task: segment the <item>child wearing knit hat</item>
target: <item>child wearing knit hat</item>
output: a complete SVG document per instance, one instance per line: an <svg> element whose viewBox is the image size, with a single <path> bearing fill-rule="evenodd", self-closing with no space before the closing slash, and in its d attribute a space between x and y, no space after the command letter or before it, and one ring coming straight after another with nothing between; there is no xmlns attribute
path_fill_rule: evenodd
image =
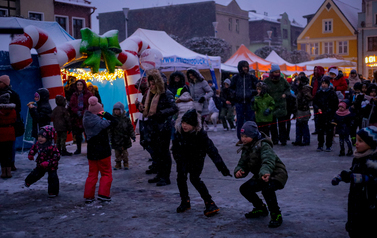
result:
<svg viewBox="0 0 377 238"><path fill-rule="evenodd" d="M355 117L354 113L350 113L349 106L346 102L350 102L346 99L339 103L338 108L340 108L336 111L332 124L336 125L336 133L339 134L339 142L341 150L340 151L339 156L345 156L345 149L344 142L346 142L348 149L347 156L351 156L353 154L351 141L350 140L350 136L351 128L353 128L354 119Z"/></svg>
<svg viewBox="0 0 377 238"><path fill-rule="evenodd" d="M234 171L235 178L245 178L249 172L253 173L253 177L240 186L240 193L249 201L253 204L254 208L251 212L245 214L245 218L257 218L263 216L267 216L270 211L271 219L268 226L271 228L279 227L282 223L282 216L275 192L276 190L283 189L288 178L287 171L284 164L272 149L273 143L270 138L259 132L257 124L252 121L246 121L241 130L241 138L243 145L238 151L238 152L242 151L241 157ZM267 207L255 192L262 191L262 194L266 201Z"/></svg>
<svg viewBox="0 0 377 238"><path fill-rule="evenodd" d="M193 185L198 191L205 203L206 208L204 212L204 216L211 216L215 214L220 210L216 205L213 200L200 176L203 169L205 158L207 154L215 164L218 170L225 176L231 176L227 167L219 154L217 149L202 127L200 115L195 109L191 109L184 114L181 120L181 124L176 125L176 131L174 136L172 150L173 156L177 164L177 183L181 199L181 205L176 209L177 213L181 213L191 208L187 184L187 178L190 173L190 180Z"/></svg>
<svg viewBox="0 0 377 238"><path fill-rule="evenodd" d="M374 237L375 233L375 224L377 224L377 219L376 212L377 202L376 198L377 192L377 156L376 152L377 144L377 127L373 126L369 126L358 131L356 138L356 149L350 170L343 170L342 172L332 179L332 185L338 185L340 181L344 181L346 183L350 183L350 189L348 197L348 213L346 227L350 237Z"/></svg>

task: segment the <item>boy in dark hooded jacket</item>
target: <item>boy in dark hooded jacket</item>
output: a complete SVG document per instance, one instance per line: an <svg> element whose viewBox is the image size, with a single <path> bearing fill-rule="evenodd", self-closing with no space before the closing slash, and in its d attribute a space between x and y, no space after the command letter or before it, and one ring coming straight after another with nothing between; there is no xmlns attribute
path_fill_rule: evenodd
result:
<svg viewBox="0 0 377 238"><path fill-rule="evenodd" d="M55 99L56 104L57 106L53 109L51 117L52 118L55 130L57 133L57 147L59 150L62 156L70 156L73 154L66 150L66 145L65 145L67 137L67 131L71 131L70 115L69 114L68 109L64 106L66 106L66 99L61 95L57 95Z"/></svg>
<svg viewBox="0 0 377 238"><path fill-rule="evenodd" d="M49 125L51 121L51 117L52 111L51 107L49 103L49 91L45 88L39 88L34 95L34 98L36 102L37 106L36 107L34 102L30 102L26 105L29 107L29 111L31 116L33 120L32 136L37 139L38 137L38 133L40 129L41 128L46 125Z"/></svg>
<svg viewBox="0 0 377 238"><path fill-rule="evenodd" d="M116 164L113 170L117 170L122 168L121 162L123 161L124 170L128 170L129 166L128 161L129 163L128 153L127 149L132 147L131 139L135 142L136 138L134 130L131 121L125 113L124 106L121 102L116 102L113 107L113 116L118 120L118 124L114 127L110 127L109 131L109 135L111 142L111 146L115 151L115 155L116 159L115 160Z"/></svg>
<svg viewBox="0 0 377 238"><path fill-rule="evenodd" d="M212 216L220 210L213 201L203 181L201 181L200 176L203 169L205 156L208 155L215 164L218 170L225 176L231 176L229 171L218 152L212 141L202 127L200 116L195 109L191 109L184 114L182 118L182 123L176 126L176 132L174 137L172 150L174 158L177 164L177 183L181 199L181 203L177 210L179 214L191 208L187 184L187 177L190 172L190 181L200 194L205 203L206 208L204 212L205 216Z"/></svg>
<svg viewBox="0 0 377 238"><path fill-rule="evenodd" d="M171 74L169 78L169 82L168 89L172 92L174 96L177 94L177 90L180 88L184 87L186 85L185 81L185 77L183 73L179 71L175 71L175 72Z"/></svg>
<svg viewBox="0 0 377 238"><path fill-rule="evenodd" d="M255 122L247 121L242 127L241 132L243 145L238 151L242 151L241 157L234 171L235 178L243 178L247 176L249 172L253 173L253 177L245 183L241 185L240 190L241 194L250 202L253 204L254 208L251 212L245 214L245 218L257 218L261 216L268 216L268 209L271 214L271 220L268 226L272 228L279 227L282 223L282 218L275 191L284 188L288 178L286 167L273 150L273 144L270 138L266 137L259 132L257 124ZM266 201L268 208L266 206L255 192L262 191L262 194Z"/></svg>

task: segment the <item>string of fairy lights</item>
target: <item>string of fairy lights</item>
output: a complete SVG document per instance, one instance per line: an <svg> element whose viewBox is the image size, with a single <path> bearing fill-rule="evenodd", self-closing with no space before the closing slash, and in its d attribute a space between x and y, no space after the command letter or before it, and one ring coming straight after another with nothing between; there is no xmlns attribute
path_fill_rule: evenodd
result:
<svg viewBox="0 0 377 238"><path fill-rule="evenodd" d="M115 69L115 73L110 73L105 69L93 74L90 69L81 68L69 69L62 68L61 71L61 77L63 82L68 79L69 76L73 76L77 78L78 79L82 79L86 81L90 81L95 82L95 81L103 83L104 81L108 81L112 86L114 81L118 78L120 79L124 79L124 71L121 69Z"/></svg>

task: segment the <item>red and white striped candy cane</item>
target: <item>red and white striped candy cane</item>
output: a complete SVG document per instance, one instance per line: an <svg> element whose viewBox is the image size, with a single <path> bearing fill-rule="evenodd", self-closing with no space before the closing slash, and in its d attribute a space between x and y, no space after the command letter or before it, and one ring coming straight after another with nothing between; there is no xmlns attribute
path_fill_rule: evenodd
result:
<svg viewBox="0 0 377 238"><path fill-rule="evenodd" d="M52 108L56 107L55 99L56 95L64 95L64 90L61 79L60 72L60 67L56 55L57 52L56 45L46 32L39 28L32 25L30 25L24 28L24 35L17 35L12 41L9 46L9 52L10 62L13 68L17 70L23 69L32 63L31 50L33 48L37 51L39 58L39 62L42 79L42 83L43 87L48 89L50 93L50 98L49 102Z"/></svg>
<svg viewBox="0 0 377 238"><path fill-rule="evenodd" d="M126 39L122 45L123 50L118 56L118 60L123 64L122 69L126 70L125 71L125 83L127 95L129 112L130 113L131 121L134 122L138 117L140 113L137 109L135 105L136 98L141 102L142 95L135 87L137 80L140 79L139 56L144 49L149 49L150 47L148 42L136 36L131 37Z"/></svg>

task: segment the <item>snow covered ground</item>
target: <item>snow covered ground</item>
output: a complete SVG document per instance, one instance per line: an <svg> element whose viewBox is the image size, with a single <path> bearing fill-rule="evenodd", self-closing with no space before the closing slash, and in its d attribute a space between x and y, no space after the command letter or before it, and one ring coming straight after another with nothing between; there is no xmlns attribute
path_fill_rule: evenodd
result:
<svg viewBox="0 0 377 238"><path fill-rule="evenodd" d="M98 201L86 206L83 197L84 185L88 170L85 145L81 156L61 157L58 173L60 181L60 195L55 198L47 198L47 175L29 188L24 187L23 182L27 175L35 167L35 162L27 160L27 154L17 154L16 163L18 170L13 173L13 178L0 181L0 237L171 237L301 237L316 237L331 238L348 236L344 228L346 220L348 185L343 183L336 187L332 186L330 182L334 175L351 166L352 157L338 157L339 149L338 137L335 138L336 143L333 147L333 152L316 152L317 143L316 136L311 135L311 146L295 147L289 142L285 147L278 145L273 148L286 165L289 174L289 178L285 188L277 192L278 200L283 216L283 223L281 227L273 229L268 227L269 217L254 220L245 218L244 214L252 210L252 205L242 197L238 189L246 179L238 179L222 176L208 157L201 176L220 209L219 214L208 218L203 215L204 203L192 185L188 181L192 208L183 214L179 214L175 211L180 202L176 181L175 163L173 162L171 178L172 184L164 187L157 187L146 182L155 175L146 175L145 171L150 163L148 153L142 149L137 141L130 150L130 170L113 171L112 202L104 204ZM240 157L236 152L239 147L234 146L237 140L235 131L222 131L222 127L219 123L219 132L208 132L232 173ZM292 142L295 136L295 124L293 120L290 137ZM310 119L310 129L314 131L313 121ZM75 150L75 145L68 147L69 152Z"/></svg>

